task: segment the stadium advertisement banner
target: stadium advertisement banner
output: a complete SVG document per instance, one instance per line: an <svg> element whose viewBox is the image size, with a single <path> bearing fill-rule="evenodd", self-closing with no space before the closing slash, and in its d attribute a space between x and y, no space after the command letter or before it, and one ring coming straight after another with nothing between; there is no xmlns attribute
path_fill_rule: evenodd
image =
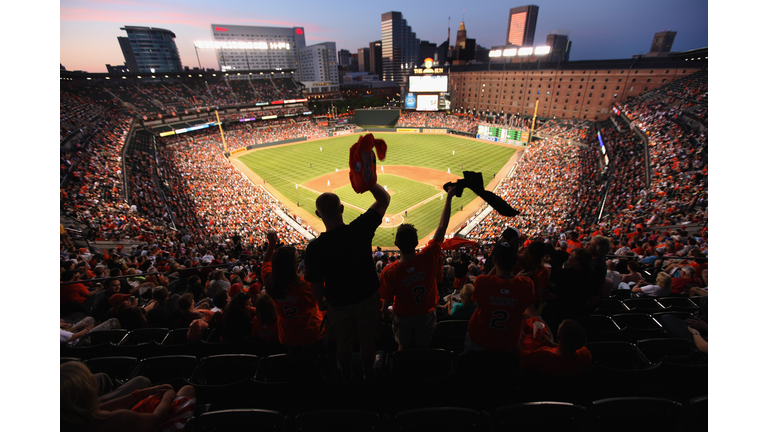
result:
<svg viewBox="0 0 768 432"><path fill-rule="evenodd" d="M416 107L416 99L414 94L412 93L407 93L405 101L405 108L408 109L415 109Z"/></svg>
<svg viewBox="0 0 768 432"><path fill-rule="evenodd" d="M239 148L230 152L230 155L233 155L247 150L247 147L242 147L240 148Z"/></svg>
<svg viewBox="0 0 768 432"><path fill-rule="evenodd" d="M253 105L260 106L269 105L269 103L263 102L261 103L256 103Z"/></svg>
<svg viewBox="0 0 768 432"><path fill-rule="evenodd" d="M422 133L447 133L447 130L445 129L422 129Z"/></svg>
<svg viewBox="0 0 768 432"><path fill-rule="evenodd" d="M306 111L301 114L305 115L310 115L314 112L310 111Z"/></svg>
<svg viewBox="0 0 768 432"><path fill-rule="evenodd" d="M263 120L276 119L277 117L277 115L270 115L268 116L262 116L261 119Z"/></svg>
<svg viewBox="0 0 768 432"><path fill-rule="evenodd" d="M421 129L415 128L397 128L397 132L419 132L420 130Z"/></svg>
<svg viewBox="0 0 768 432"><path fill-rule="evenodd" d="M176 133L173 131L170 131L166 132L162 132L158 135L160 135L160 137L170 136L168 135L173 135Z"/></svg>
<svg viewBox="0 0 768 432"><path fill-rule="evenodd" d="M254 121L257 119L255 118L248 118L246 119L240 119L237 121L242 122Z"/></svg>
<svg viewBox="0 0 768 432"><path fill-rule="evenodd" d="M318 121L317 126L322 127L326 127L328 126L328 122L326 121L322 121L324 122L319 122Z"/></svg>
<svg viewBox="0 0 768 432"><path fill-rule="evenodd" d="M342 135L351 134L352 132L352 130L346 130L344 131L339 131L333 132L333 136L338 136Z"/></svg>

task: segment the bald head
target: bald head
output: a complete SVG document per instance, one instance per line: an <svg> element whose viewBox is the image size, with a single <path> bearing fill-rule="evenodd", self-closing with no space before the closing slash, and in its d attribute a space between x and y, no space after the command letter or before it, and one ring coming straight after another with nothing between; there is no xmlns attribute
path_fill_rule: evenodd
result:
<svg viewBox="0 0 768 432"><path fill-rule="evenodd" d="M340 218L343 211L343 207L338 196L333 193L326 192L320 195L316 200L316 214L325 221Z"/></svg>

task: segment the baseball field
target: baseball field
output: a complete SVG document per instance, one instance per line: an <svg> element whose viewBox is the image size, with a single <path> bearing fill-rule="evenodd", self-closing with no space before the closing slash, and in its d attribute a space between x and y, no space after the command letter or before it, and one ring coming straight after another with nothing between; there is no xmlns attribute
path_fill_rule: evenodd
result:
<svg viewBox="0 0 768 432"><path fill-rule="evenodd" d="M378 183L386 187L391 196L391 202L384 220L373 240L373 246L394 247L394 229L403 222L413 224L422 236L436 229L444 203L443 184L463 177L462 171L482 172L486 190L496 174L498 178L507 174L500 171L514 154L515 148L473 139L465 139L450 135L381 133L373 135L386 141L388 148L385 160L377 160ZM287 205L305 210L304 218L313 217L315 200L321 192L335 192L345 205L344 220L348 223L365 211L373 201L371 193L356 194L350 185L348 164L350 147L357 142L359 134L258 149L237 157L240 162L283 196ZM452 201L452 215L478 197L467 189L463 196ZM321 222L318 233L324 230Z"/></svg>

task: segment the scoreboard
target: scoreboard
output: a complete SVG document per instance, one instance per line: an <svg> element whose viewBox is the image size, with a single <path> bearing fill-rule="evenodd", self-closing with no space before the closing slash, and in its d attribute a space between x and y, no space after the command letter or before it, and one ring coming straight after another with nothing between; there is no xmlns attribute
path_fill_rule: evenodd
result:
<svg viewBox="0 0 768 432"><path fill-rule="evenodd" d="M518 145L527 145L529 138L529 132L515 129L510 129L484 125L479 125L478 127L477 138L484 139L496 142Z"/></svg>

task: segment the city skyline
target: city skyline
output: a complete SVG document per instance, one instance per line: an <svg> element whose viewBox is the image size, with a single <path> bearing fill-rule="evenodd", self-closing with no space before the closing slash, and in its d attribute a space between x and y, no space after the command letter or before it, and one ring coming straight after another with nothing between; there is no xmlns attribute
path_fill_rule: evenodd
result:
<svg viewBox="0 0 768 432"><path fill-rule="evenodd" d="M707 22L708 4L699 0L685 0L674 2L651 0L642 3L642 11L628 5L601 0L573 3L562 0L517 3L490 1L474 7L456 0L418 2L390 2L382 5L350 4L333 0L324 4L321 11L314 3L302 1L294 2L298 7L286 8L276 4L254 4L238 0L229 0L217 6L215 10L198 0L193 0L182 3L172 0L149 2L141 0L63 0L60 4L60 63L68 70L82 70L90 72L106 72L105 64L119 65L125 62L116 37L126 34L119 29L125 25L163 28L174 32L183 65L191 68L199 66L193 42L200 40L211 40L210 23L238 25L293 27L304 27L308 45L327 41L336 43L337 50L346 49L353 53L372 42L381 39L381 14L391 11L402 12L418 38L440 45L447 39L450 15L451 44L455 43L456 34L463 15L468 37L476 39L477 44L487 48L504 43L509 8L533 3L540 7L534 45L544 45L548 34L557 30L566 30L574 44L570 60L588 60L626 58L649 51L654 33L664 30L678 31L672 51L684 51L708 46ZM216 56L211 50L199 50L200 65L205 68L217 68Z"/></svg>

